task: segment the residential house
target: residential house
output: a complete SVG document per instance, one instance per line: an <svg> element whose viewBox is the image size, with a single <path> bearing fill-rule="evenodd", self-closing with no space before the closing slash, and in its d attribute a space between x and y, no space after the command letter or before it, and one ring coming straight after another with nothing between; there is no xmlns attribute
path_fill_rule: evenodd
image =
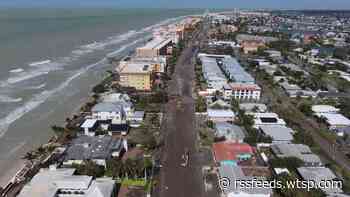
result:
<svg viewBox="0 0 350 197"><path fill-rule="evenodd" d="M242 48L244 53L247 54L253 52L257 52L259 48L265 47L266 46L264 42L256 40L248 40L241 42L241 44L240 44Z"/></svg>
<svg viewBox="0 0 350 197"><path fill-rule="evenodd" d="M258 129L260 126L267 125L278 125L285 126L286 124L286 123L283 119L279 118L278 114L274 113L247 113L247 115L249 115L253 116L254 120L254 127Z"/></svg>
<svg viewBox="0 0 350 197"><path fill-rule="evenodd" d="M317 114L318 113L330 113L335 114L339 112L341 110L339 109L329 105L313 105L311 109L312 109L313 113Z"/></svg>
<svg viewBox="0 0 350 197"><path fill-rule="evenodd" d="M87 136L83 135L73 139L68 145L68 147L65 153L63 165L69 166L73 164L82 164L86 161L89 160L93 161L97 164L106 167L106 161L113 157L119 157L122 153L128 149L126 140L124 140L107 135L103 136Z"/></svg>
<svg viewBox="0 0 350 197"><path fill-rule="evenodd" d="M216 101L209 103L208 104L208 108L215 109L230 109L231 107L231 105L230 104L226 102L221 99L217 99Z"/></svg>
<svg viewBox="0 0 350 197"><path fill-rule="evenodd" d="M235 117L235 113L230 109L208 109L207 112L209 121L210 120L216 122L230 122L234 121Z"/></svg>
<svg viewBox="0 0 350 197"><path fill-rule="evenodd" d="M309 167L318 167L323 166L323 165L320 159L317 155L313 154L309 146L302 144L292 144L283 143L279 144L274 144L270 147L275 155L280 158L293 157L297 158L303 161L304 162L304 166Z"/></svg>
<svg viewBox="0 0 350 197"><path fill-rule="evenodd" d="M337 179L336 175L328 168L324 167L299 167L301 168L297 168L297 170L301 177L306 181L314 181L314 183L319 184L322 182L329 181L334 181L334 184L336 181L340 184L338 185L335 184L329 187L321 188L326 194L336 194L343 193L341 186L342 186L342 183L339 178L338 180Z"/></svg>
<svg viewBox="0 0 350 197"><path fill-rule="evenodd" d="M338 132L337 131L339 129L350 127L350 120L346 117L339 113L339 109L336 108L332 106L326 105L313 105L312 108L314 115L325 120L330 130L336 131L338 133L338 135L342 135L345 133Z"/></svg>
<svg viewBox="0 0 350 197"><path fill-rule="evenodd" d="M221 137L225 137L225 140L231 141L239 143L243 143L244 137L245 139L245 134L242 128L234 124L229 123L225 122L217 122L216 121L215 126L216 137L221 138Z"/></svg>
<svg viewBox="0 0 350 197"><path fill-rule="evenodd" d="M84 133L84 135L93 136L95 135L95 133L99 126L98 121L97 119L86 119L81 125L80 127Z"/></svg>
<svg viewBox="0 0 350 197"><path fill-rule="evenodd" d="M254 154L254 149L249 144L232 142L233 141L223 141L225 142L220 142L214 143L212 149L215 162L220 164L221 165L236 165L240 162L246 160L248 160L252 158Z"/></svg>
<svg viewBox="0 0 350 197"><path fill-rule="evenodd" d="M272 143L290 143L294 140L293 135L294 131L290 128L283 125L262 125L258 127L261 133L262 133L266 136L270 136L272 139Z"/></svg>
<svg viewBox="0 0 350 197"><path fill-rule="evenodd" d="M245 111L246 112L258 112L263 113L267 111L267 106L265 104L257 103L240 103L239 106L240 109Z"/></svg>
<svg viewBox="0 0 350 197"><path fill-rule="evenodd" d="M267 180L263 177L260 177L246 176L242 170L241 167L232 165L221 165L219 168L219 176L220 180L225 179L227 179L230 184L229 183L227 188L221 188L223 193L223 196L228 197L271 197L273 193L272 189L270 188L258 187L251 187L243 186L245 185L239 183L239 181L260 180Z"/></svg>
<svg viewBox="0 0 350 197"><path fill-rule="evenodd" d="M113 197L117 194L115 181L110 178L101 178L95 179L91 176L79 175L74 175L76 170L71 168L63 168L57 169L52 167L49 169L42 169L32 178L30 182L26 183L22 190L19 193L18 197L78 197Z"/></svg>
<svg viewBox="0 0 350 197"><path fill-rule="evenodd" d="M91 110L92 114L92 118L96 119L100 121L106 121L111 120L111 123L114 124L120 124L124 122L125 120L125 112L122 106L115 103L106 102L102 102L95 105Z"/></svg>

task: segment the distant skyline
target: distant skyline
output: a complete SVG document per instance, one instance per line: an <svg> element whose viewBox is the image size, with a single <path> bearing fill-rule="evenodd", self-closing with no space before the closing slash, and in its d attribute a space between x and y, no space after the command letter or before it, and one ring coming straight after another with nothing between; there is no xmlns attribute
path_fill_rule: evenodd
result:
<svg viewBox="0 0 350 197"><path fill-rule="evenodd" d="M260 8L283 9L350 9L350 0L0 0L0 6L3 7L106 7L129 8Z"/></svg>

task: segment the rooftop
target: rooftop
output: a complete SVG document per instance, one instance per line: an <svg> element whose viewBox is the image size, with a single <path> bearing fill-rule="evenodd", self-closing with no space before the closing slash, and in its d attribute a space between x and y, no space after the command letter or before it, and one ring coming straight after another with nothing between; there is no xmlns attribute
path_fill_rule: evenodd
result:
<svg viewBox="0 0 350 197"><path fill-rule="evenodd" d="M128 94L118 93L108 93L102 96L102 100L105 102L109 102L114 103L112 102L127 101L125 102L130 101L130 98Z"/></svg>
<svg viewBox="0 0 350 197"><path fill-rule="evenodd" d="M26 184L18 196L21 197L27 197L31 196L40 197L55 197L59 195L62 190L67 192L63 195L66 197L74 197L78 195L74 191L80 191L79 196L84 197L110 197L114 190L115 186L115 182L111 179L106 178L93 180L93 177L89 176L82 176L74 175L75 169L67 168L62 168L58 169L54 168L55 169L42 169L34 176L30 182Z"/></svg>
<svg viewBox="0 0 350 197"><path fill-rule="evenodd" d="M326 119L327 123L331 126L350 126L350 120L346 117L341 114L336 114L338 113L332 114L334 113L316 113L315 115L319 117L327 118Z"/></svg>
<svg viewBox="0 0 350 197"><path fill-rule="evenodd" d="M234 161L240 159L238 158L240 154L246 154L253 155L254 150L253 149L249 144L232 142L228 141L224 141L226 142L222 142L214 143L212 148L216 162L227 161L232 160Z"/></svg>
<svg viewBox="0 0 350 197"><path fill-rule="evenodd" d="M107 102L102 102L97 104L90 110L93 112L119 112L121 113L123 109L122 106L115 103Z"/></svg>
<svg viewBox="0 0 350 197"><path fill-rule="evenodd" d="M152 65L146 62L127 62L120 70L119 72L122 74L134 73L137 74L147 74L151 72L152 72Z"/></svg>
<svg viewBox="0 0 350 197"><path fill-rule="evenodd" d="M260 86L259 86L256 84L239 83L238 83L231 83L229 84L233 90L245 90L256 91L261 90Z"/></svg>
<svg viewBox="0 0 350 197"><path fill-rule="evenodd" d="M100 159L106 159L110 157L114 151L118 151L122 148L123 144L121 139L117 139L113 138L110 136L79 136L71 141L68 148L66 152L65 160L77 160Z"/></svg>
<svg viewBox="0 0 350 197"><path fill-rule="evenodd" d="M226 56L220 60L222 60L222 68L230 78L232 80L239 83L255 83L255 79L247 72L244 69L236 59L230 56Z"/></svg>
<svg viewBox="0 0 350 197"><path fill-rule="evenodd" d="M97 123L97 119L86 119L81 126L83 128L90 128L95 127L93 126Z"/></svg>
<svg viewBox="0 0 350 197"><path fill-rule="evenodd" d="M217 122L216 124L215 122L216 133L218 137L225 136L226 140L243 140L245 137L245 135L241 127L240 127L236 125L225 122Z"/></svg>
<svg viewBox="0 0 350 197"><path fill-rule="evenodd" d="M293 134L292 136L293 131L291 128L281 125L263 125L258 127L260 128L260 129L264 134L269 136L272 137L273 141L278 142L283 142L281 141L288 142L289 142L293 140Z"/></svg>
<svg viewBox="0 0 350 197"><path fill-rule="evenodd" d="M268 107L264 104L258 103L241 103L240 102L239 107L241 110L245 110L247 112L253 112L254 109L257 108L257 112L266 112L267 108Z"/></svg>
<svg viewBox="0 0 350 197"><path fill-rule="evenodd" d="M298 173L301 175L304 180L312 180L318 183L319 183L322 181L329 180L333 180L337 178L335 174L328 168L324 167L301 167L297 169ZM326 193L342 193L342 189L341 188L333 187L335 188L331 188L323 189Z"/></svg>
<svg viewBox="0 0 350 197"><path fill-rule="evenodd" d="M320 159L317 155L313 154L309 146L302 144L273 144L271 147L273 152L275 153L277 157L282 157L280 158L287 157L295 157L300 159L306 163L316 163L320 164L322 163Z"/></svg>
<svg viewBox="0 0 350 197"><path fill-rule="evenodd" d="M205 56L200 56L201 61L202 63L202 67L203 75L207 82L209 87L216 89L221 89L227 82L227 80L225 76L222 72L218 65L217 66L216 58L209 57Z"/></svg>
<svg viewBox="0 0 350 197"><path fill-rule="evenodd" d="M208 117L222 117L224 118L229 117L233 117L231 118L235 117L235 115L233 111L229 109L209 109L207 110L208 114Z"/></svg>
<svg viewBox="0 0 350 197"><path fill-rule="evenodd" d="M168 39L159 37L154 39L153 39L147 43L142 47L137 48L139 49L158 49L163 48L163 47L171 42L171 39Z"/></svg>
<svg viewBox="0 0 350 197"><path fill-rule="evenodd" d="M247 113L248 115L252 115L254 118L254 122L255 126L266 125L286 125L286 123L283 119L279 118L278 114L274 113Z"/></svg>
<svg viewBox="0 0 350 197"><path fill-rule="evenodd" d="M243 196L247 196L255 194L271 195L273 193L271 189L269 189L261 187L240 187L240 184L233 184L231 183L235 183L236 180L250 180L254 179L265 180L265 178L261 177L254 177L246 176L242 170L239 166L225 165L221 165L219 168L219 174L222 179L224 177L229 179L231 184L229 184L229 187L224 189L225 194L226 193L233 193L238 196L242 195Z"/></svg>
<svg viewBox="0 0 350 197"><path fill-rule="evenodd" d="M312 107L312 111L315 113L335 113L339 111L339 109L329 105L313 105Z"/></svg>

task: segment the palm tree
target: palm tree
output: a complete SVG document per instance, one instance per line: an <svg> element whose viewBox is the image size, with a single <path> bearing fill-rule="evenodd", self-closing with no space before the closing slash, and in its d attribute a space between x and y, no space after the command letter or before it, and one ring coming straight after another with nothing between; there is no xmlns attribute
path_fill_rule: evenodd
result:
<svg viewBox="0 0 350 197"><path fill-rule="evenodd" d="M46 153L46 149L41 146L36 150L36 152L38 155L42 155Z"/></svg>
<svg viewBox="0 0 350 197"><path fill-rule="evenodd" d="M65 129L62 127L56 126L58 125L54 125L52 126L51 127L51 128L54 132L57 138L61 137L64 133Z"/></svg>
<svg viewBox="0 0 350 197"><path fill-rule="evenodd" d="M31 151L29 152L27 152L22 158L27 160L31 162L32 164L35 159L36 159L36 155Z"/></svg>
<svg viewBox="0 0 350 197"><path fill-rule="evenodd" d="M107 170L109 170L113 178L117 178L118 179L123 177L124 175L123 162L118 158L113 158L107 161Z"/></svg>

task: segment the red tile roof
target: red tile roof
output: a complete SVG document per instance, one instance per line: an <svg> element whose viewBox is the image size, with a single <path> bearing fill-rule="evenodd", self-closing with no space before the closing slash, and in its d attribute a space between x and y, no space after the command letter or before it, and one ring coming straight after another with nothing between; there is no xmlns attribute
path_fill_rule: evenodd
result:
<svg viewBox="0 0 350 197"><path fill-rule="evenodd" d="M214 143L212 148L216 162L220 162L226 160L235 160L237 159L237 155L242 154L253 154L254 150L253 149L249 144L232 142L230 141L226 141L224 142Z"/></svg>

